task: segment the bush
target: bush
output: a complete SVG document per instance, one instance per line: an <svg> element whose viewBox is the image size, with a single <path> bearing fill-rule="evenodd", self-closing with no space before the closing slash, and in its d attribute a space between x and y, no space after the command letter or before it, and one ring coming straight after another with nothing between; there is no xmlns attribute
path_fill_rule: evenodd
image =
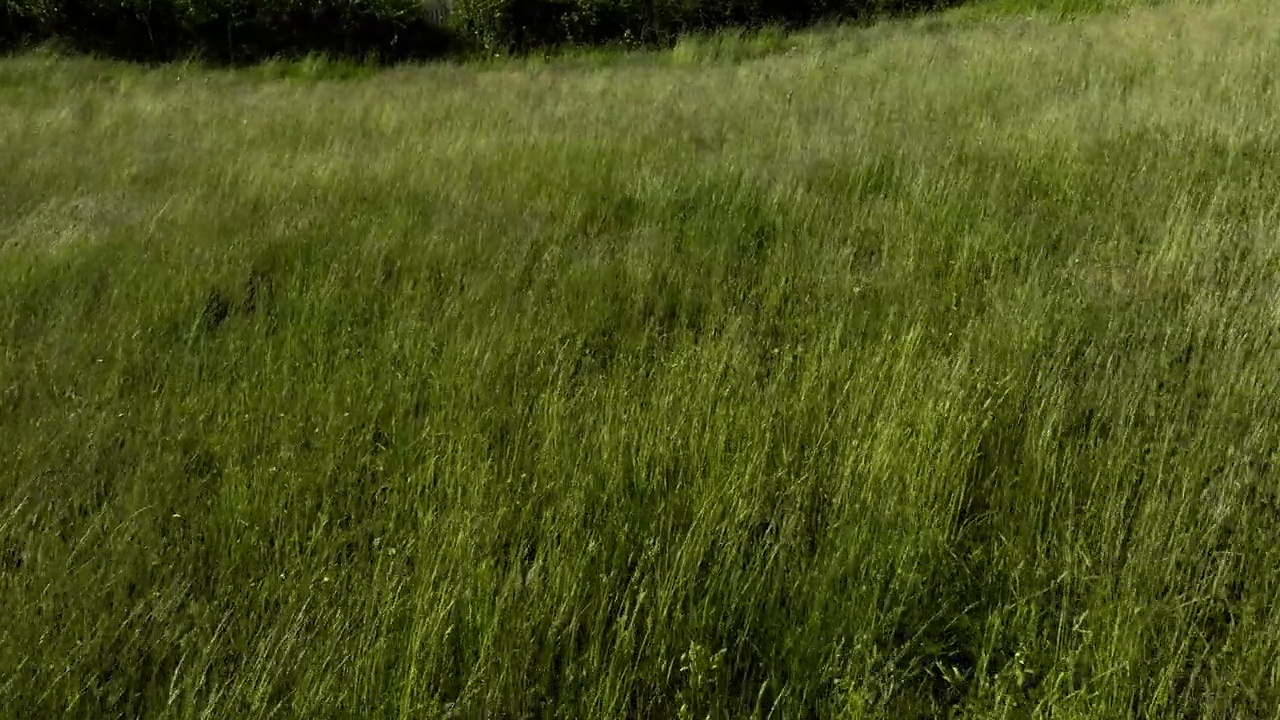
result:
<svg viewBox="0 0 1280 720"><path fill-rule="evenodd" d="M317 53L336 56L388 60L441 55L453 48L452 38L442 25L437 3L420 0L9 0L3 35L10 43L53 40L68 44L74 49L139 60L165 60L190 55L231 62Z"/></svg>
<svg viewBox="0 0 1280 720"><path fill-rule="evenodd" d="M5 51L17 46L40 34L41 19L50 9L53 4L52 0L0 0L0 51Z"/></svg>
<svg viewBox="0 0 1280 720"><path fill-rule="evenodd" d="M334 56L394 60L442 55L465 46L482 51L523 51L539 47L607 43L666 44L682 34L728 27L797 26L825 18L851 18L937 6L954 0L0 0L0 47L54 39L75 49L140 60L164 60L189 55L233 62L317 53Z"/></svg>
<svg viewBox="0 0 1280 720"><path fill-rule="evenodd" d="M954 0L455 0L450 23L460 34L488 51L521 51L543 46L613 42L650 43L669 43L681 34L730 27L801 26L825 19L855 19L872 15L922 10L952 4Z"/></svg>

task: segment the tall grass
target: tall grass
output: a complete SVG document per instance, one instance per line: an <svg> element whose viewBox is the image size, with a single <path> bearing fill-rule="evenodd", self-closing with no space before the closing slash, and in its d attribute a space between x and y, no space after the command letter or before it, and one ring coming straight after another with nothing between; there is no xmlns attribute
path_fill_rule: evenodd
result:
<svg viewBox="0 0 1280 720"><path fill-rule="evenodd" d="M1280 578L1278 215L1280 9L1262 0L1242 0L1053 23L1031 18L951 25L944 19L795 36L787 49L742 63L655 51L610 63L414 67L350 79L172 65L152 69L31 54L0 61L0 709L7 718L202 717L1257 718L1279 708Z"/></svg>

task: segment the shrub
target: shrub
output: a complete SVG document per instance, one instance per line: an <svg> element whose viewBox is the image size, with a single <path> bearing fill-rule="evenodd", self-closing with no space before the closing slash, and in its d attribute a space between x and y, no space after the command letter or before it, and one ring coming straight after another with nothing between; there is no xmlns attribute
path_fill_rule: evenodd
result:
<svg viewBox="0 0 1280 720"><path fill-rule="evenodd" d="M486 50L517 51L568 43L587 44L607 42L668 43L681 34L729 27L800 26L824 19L847 19L879 14L921 10L951 4L955 0L454 0L451 24L460 34Z"/></svg>
<svg viewBox="0 0 1280 720"><path fill-rule="evenodd" d="M55 39L75 49L140 60L164 60L191 54L231 62L310 54L389 60L440 55L466 46L485 51L519 51L566 44L587 45L602 43L666 44L682 34L728 27L797 26L825 18L854 18L878 13L925 9L955 0L0 0L0 46Z"/></svg>
<svg viewBox="0 0 1280 720"><path fill-rule="evenodd" d="M138 60L165 60L191 54L231 62L316 53L348 57L395 59L441 55L453 45L435 10L437 3L420 0L9 0L5 34L12 42L54 40L70 44L71 48Z"/></svg>
<svg viewBox="0 0 1280 720"><path fill-rule="evenodd" d="M52 12L56 0L0 0L0 50L8 50L40 34L40 28L45 17Z"/></svg>

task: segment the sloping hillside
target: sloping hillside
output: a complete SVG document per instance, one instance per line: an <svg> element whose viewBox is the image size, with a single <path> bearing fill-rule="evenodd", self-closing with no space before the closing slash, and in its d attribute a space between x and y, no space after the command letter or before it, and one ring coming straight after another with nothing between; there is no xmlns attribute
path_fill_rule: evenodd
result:
<svg viewBox="0 0 1280 720"><path fill-rule="evenodd" d="M217 71L191 64L146 67L34 53L0 60L0 717L17 718L754 718L1262 718L1280 708L1280 553L1280 284L1280 5L1244 0L1174 5L1080 18L964 12L869 27L683 41L672 51L372 69L313 61Z"/></svg>

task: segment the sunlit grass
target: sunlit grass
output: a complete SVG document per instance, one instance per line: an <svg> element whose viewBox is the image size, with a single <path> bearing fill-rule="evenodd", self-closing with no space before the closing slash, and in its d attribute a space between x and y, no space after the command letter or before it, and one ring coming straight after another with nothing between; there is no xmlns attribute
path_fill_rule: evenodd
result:
<svg viewBox="0 0 1280 720"><path fill-rule="evenodd" d="M410 717L1255 718L1275 713L1279 633L1280 284L1280 8L1245 0L1076 17L947 15L855 29L689 39L670 52L379 70L280 64L229 72L175 64L151 69L37 53L0 61L0 711L7 717Z"/></svg>

